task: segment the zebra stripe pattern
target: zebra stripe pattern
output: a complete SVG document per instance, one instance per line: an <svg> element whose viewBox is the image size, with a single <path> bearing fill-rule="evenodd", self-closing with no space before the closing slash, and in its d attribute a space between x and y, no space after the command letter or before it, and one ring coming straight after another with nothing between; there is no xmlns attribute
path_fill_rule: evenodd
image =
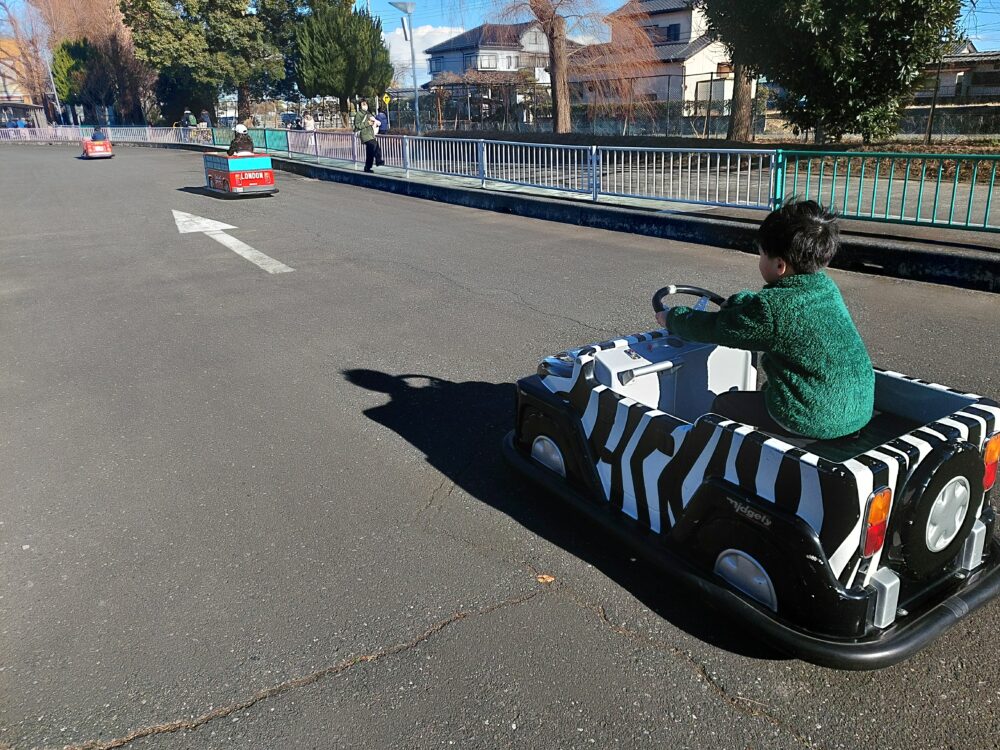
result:
<svg viewBox="0 0 1000 750"><path fill-rule="evenodd" d="M721 477L750 494L802 519L816 532L834 575L847 587L867 584L879 565L881 553L863 561L860 548L867 502L875 488L890 487L897 498L908 478L936 446L948 441L963 440L982 450L986 440L1000 428L1000 408L994 401L890 371L876 370L880 377L908 381L963 397L969 404L953 413L842 462L830 461L749 426L708 413L692 424L621 395L602 385L593 385L594 356L600 352L665 337L664 331L653 331L584 347L577 352L572 377L542 377L547 388L569 402L581 419L607 502L658 534L672 528L707 477Z"/></svg>

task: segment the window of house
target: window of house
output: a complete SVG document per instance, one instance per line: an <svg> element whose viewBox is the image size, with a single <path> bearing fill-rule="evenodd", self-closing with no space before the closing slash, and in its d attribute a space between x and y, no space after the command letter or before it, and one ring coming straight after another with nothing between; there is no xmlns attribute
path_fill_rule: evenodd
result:
<svg viewBox="0 0 1000 750"><path fill-rule="evenodd" d="M494 54L490 54L488 55L481 55L479 58L479 65L480 69L484 69L493 70L497 69L498 63L498 56Z"/></svg>
<svg viewBox="0 0 1000 750"><path fill-rule="evenodd" d="M537 45L541 42L540 38L540 34L537 32L532 32L531 37L531 43Z"/></svg>
<svg viewBox="0 0 1000 750"><path fill-rule="evenodd" d="M465 54L463 60L463 66L465 70L476 69L477 57L475 54Z"/></svg>
<svg viewBox="0 0 1000 750"><path fill-rule="evenodd" d="M993 86L1000 85L1000 70L993 70L991 71L972 71L970 75L970 81L972 85L981 86Z"/></svg>
<svg viewBox="0 0 1000 750"><path fill-rule="evenodd" d="M665 37L668 42L680 42L680 24L671 24L666 27Z"/></svg>
<svg viewBox="0 0 1000 750"><path fill-rule="evenodd" d="M506 69L511 70L517 69L519 67L518 56L507 56L506 61Z"/></svg>
<svg viewBox="0 0 1000 750"><path fill-rule="evenodd" d="M441 72L443 69L443 58L437 57L431 57L429 65L429 72L433 74L434 73Z"/></svg>

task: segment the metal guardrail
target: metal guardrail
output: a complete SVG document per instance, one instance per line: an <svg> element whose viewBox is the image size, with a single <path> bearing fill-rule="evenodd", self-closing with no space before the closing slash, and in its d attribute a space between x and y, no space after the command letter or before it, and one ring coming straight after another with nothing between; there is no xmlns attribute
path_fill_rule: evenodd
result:
<svg viewBox="0 0 1000 750"><path fill-rule="evenodd" d="M516 143L497 141L482 141L479 149L480 175L484 185L488 181L533 187L540 189L591 195L596 200L599 176L597 172L599 160L598 148L589 146L568 146Z"/></svg>
<svg viewBox="0 0 1000 750"><path fill-rule="evenodd" d="M627 198L767 210L792 197L814 199L848 218L919 225L991 231L1000 231L1000 220L993 199L1000 156L809 151L648 148L556 145L469 139L383 135L378 137L386 165L406 171L451 176L477 182L482 187L495 183L521 186L540 193L588 195L595 202L605 198ZM354 133L250 129L256 148L308 160L328 160L352 164L364 162L364 148ZM225 147L233 137L230 129L124 127L106 129L113 142L201 144ZM39 129L0 129L0 141L75 141L90 136L94 128L56 127Z"/></svg>
<svg viewBox="0 0 1000 750"><path fill-rule="evenodd" d="M990 155L955 155L910 153L779 151L775 203L794 197L814 199L845 217L885 222L987 231L1000 231L1000 220L993 198L1000 156Z"/></svg>
<svg viewBox="0 0 1000 750"><path fill-rule="evenodd" d="M715 149L706 150L615 147L600 147L598 151L601 165L598 182L600 195L651 198L688 203L766 209L772 207L773 185L774 150L737 150Z"/></svg>

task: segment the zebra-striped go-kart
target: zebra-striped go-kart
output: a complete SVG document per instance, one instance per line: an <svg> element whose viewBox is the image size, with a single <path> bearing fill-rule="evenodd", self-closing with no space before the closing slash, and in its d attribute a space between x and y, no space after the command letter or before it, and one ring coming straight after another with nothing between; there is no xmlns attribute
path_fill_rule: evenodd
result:
<svg viewBox="0 0 1000 750"><path fill-rule="evenodd" d="M692 584L711 601L751 625L761 639L790 654L822 665L854 669L882 668L907 658L1000 591L1000 541L993 538L997 518L989 497L1000 456L1000 408L992 400L876 368L875 415L856 436L826 441L784 439L708 412L717 393L756 387L755 359L749 352L684 341L660 329L545 357L536 374L517 382L516 428L505 437L505 455L514 466L588 514L674 577ZM653 299L658 312L666 294L689 293L721 305L722 297L695 287L665 287Z"/></svg>

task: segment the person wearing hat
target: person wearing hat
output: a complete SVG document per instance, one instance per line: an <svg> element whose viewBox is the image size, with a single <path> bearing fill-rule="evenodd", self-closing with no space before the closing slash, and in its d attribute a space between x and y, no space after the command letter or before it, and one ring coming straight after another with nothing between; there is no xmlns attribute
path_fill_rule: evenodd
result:
<svg viewBox="0 0 1000 750"><path fill-rule="evenodd" d="M254 152L254 144L248 133L247 127L242 124L237 124L234 129L234 137L229 146L227 153L229 156L238 155L252 155Z"/></svg>
<svg viewBox="0 0 1000 750"><path fill-rule="evenodd" d="M366 156L365 160L364 171L369 173L373 172L372 165L380 166L384 164L380 147L376 138L375 127L379 121L369 113L368 102L362 99L353 119L353 128L358 134L361 141L365 147Z"/></svg>

